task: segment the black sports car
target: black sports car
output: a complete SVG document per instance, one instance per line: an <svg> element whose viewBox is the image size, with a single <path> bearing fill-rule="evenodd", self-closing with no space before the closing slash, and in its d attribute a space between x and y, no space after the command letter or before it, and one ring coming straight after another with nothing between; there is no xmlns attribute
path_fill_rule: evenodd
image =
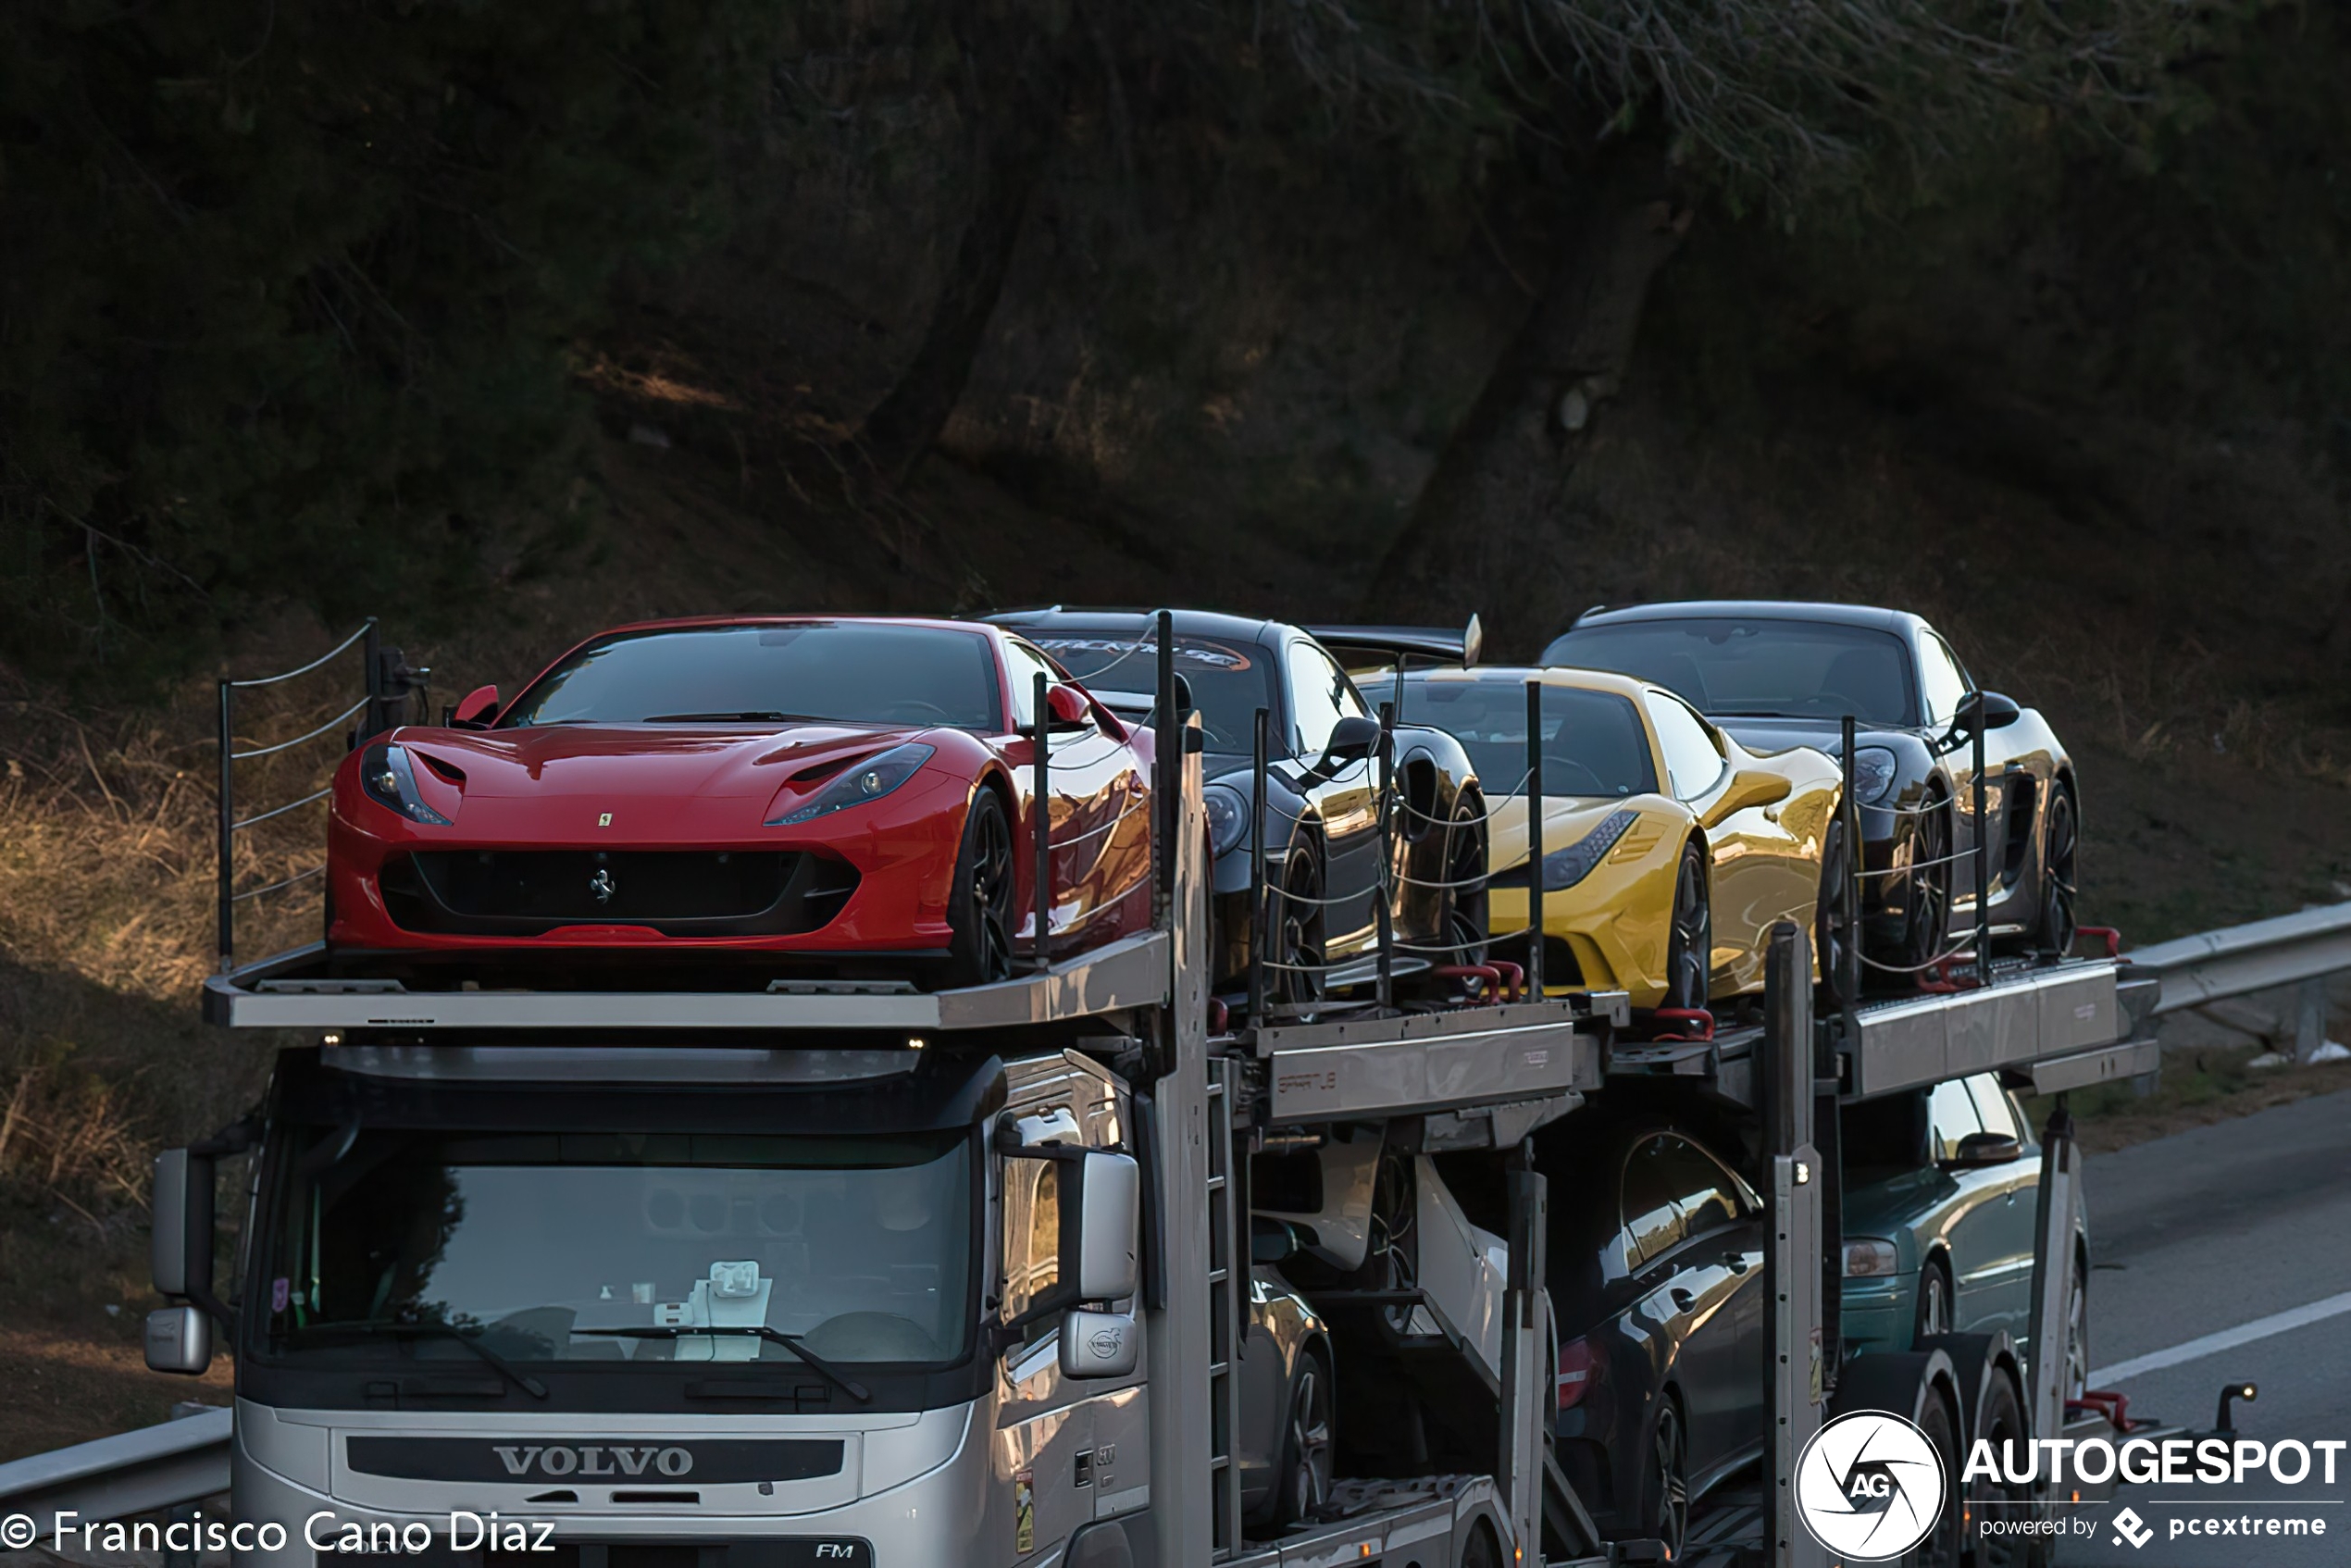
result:
<svg viewBox="0 0 2351 1568"><path fill-rule="evenodd" d="M1349 677L1316 639L1293 625L1205 612L1176 612L1174 666L1204 726L1216 990L1230 997L1246 989L1255 903L1250 893L1255 713L1269 711L1267 840L1269 1000L1304 1005L1334 990L1369 984L1375 975L1377 903L1385 885L1396 947L1394 975L1404 977L1483 956L1486 937L1485 803L1462 743L1439 729L1398 726L1393 732L1393 862L1384 876L1379 723ZM1156 661L1152 617L1140 612L1056 608L1002 613L990 619L1018 629L1109 706L1141 716L1153 705Z"/></svg>
<svg viewBox="0 0 2351 1568"><path fill-rule="evenodd" d="M1722 600L1586 611L1545 649L1542 663L1614 670L1670 687L1743 744L1760 751L1801 744L1839 754L1843 716L1856 716L1855 789L1865 847L1864 953L1902 969L1925 964L1972 929L1976 916L1972 715L1980 695L1985 733L1985 829L1990 844L1989 919L1995 938L2024 938L2037 952L2063 954L2074 938L2079 799L2071 759L2039 713L1977 687L1948 643L1919 616L1900 611L1826 604Z"/></svg>

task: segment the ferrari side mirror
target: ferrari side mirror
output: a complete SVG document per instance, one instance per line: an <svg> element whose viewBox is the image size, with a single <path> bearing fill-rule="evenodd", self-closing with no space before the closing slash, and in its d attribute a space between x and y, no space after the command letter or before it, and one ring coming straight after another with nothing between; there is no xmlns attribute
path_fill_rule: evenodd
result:
<svg viewBox="0 0 2351 1568"><path fill-rule="evenodd" d="M448 728L473 729L486 728L494 718L499 705L500 691L497 686L493 684L478 687L458 703L449 716Z"/></svg>
<svg viewBox="0 0 2351 1568"><path fill-rule="evenodd" d="M1083 692L1069 684L1056 683L1047 689L1047 704L1052 730L1076 730L1091 728L1093 721L1091 707Z"/></svg>

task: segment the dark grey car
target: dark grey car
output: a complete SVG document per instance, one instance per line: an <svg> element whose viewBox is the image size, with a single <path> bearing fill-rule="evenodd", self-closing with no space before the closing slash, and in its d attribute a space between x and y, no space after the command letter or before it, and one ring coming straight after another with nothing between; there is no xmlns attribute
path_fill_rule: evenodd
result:
<svg viewBox="0 0 2351 1568"><path fill-rule="evenodd" d="M1746 746L1764 751L1802 744L1840 755L1842 717L1856 717L1855 790L1865 849L1865 952L1905 969L1928 963L1976 922L1972 713L1978 689L1949 643L1921 617L1905 612L1841 604L1760 601L1703 601L1586 611L1544 650L1542 663L1619 671L1671 688ZM2021 939L2040 952L2064 953L2073 938L2080 802L2071 758L2040 714L1996 693L1984 693L1987 838L1990 845L1989 916L1995 938Z"/></svg>
<svg viewBox="0 0 2351 1568"><path fill-rule="evenodd" d="M1270 713L1266 876L1275 892L1265 950L1272 1000L1297 1004L1374 977L1378 903L1385 887L1401 977L1482 956L1486 940L1485 803L1465 750L1442 729L1397 726L1390 762L1397 790L1391 859L1384 866L1377 721L1348 674L1315 638L1294 625L1205 612L1175 612L1175 667L1204 725L1215 989L1232 995L1246 986L1256 902L1250 894L1255 712ZM1151 616L1136 612L1054 609L1010 612L989 618L1019 630L1107 704L1140 718L1152 706L1156 672Z"/></svg>

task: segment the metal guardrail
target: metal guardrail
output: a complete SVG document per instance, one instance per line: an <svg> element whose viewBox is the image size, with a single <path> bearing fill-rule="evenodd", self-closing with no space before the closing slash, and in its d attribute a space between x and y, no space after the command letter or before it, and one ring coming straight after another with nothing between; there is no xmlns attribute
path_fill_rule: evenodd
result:
<svg viewBox="0 0 2351 1568"><path fill-rule="evenodd" d="M2296 914L2193 935L2132 951L2122 956L2138 972L2156 975L2162 984L2154 1012L2160 1014L2249 993L2316 979L2351 968L2351 902L2308 908Z"/></svg>
<svg viewBox="0 0 2351 1568"><path fill-rule="evenodd" d="M0 1464L0 1514L28 1514L37 1521L45 1534L53 1514L69 1511L87 1522L119 1519L190 1503L230 1488L232 1412L227 1408L205 1408L162 1424Z"/></svg>

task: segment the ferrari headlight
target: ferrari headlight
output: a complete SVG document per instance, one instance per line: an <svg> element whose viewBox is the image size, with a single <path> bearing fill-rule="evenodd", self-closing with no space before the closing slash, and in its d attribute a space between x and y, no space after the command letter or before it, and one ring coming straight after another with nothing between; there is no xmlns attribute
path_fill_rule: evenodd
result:
<svg viewBox="0 0 2351 1568"><path fill-rule="evenodd" d="M905 784L935 753L934 746L911 741L880 753L841 772L803 803L766 822L766 826L793 826L881 798Z"/></svg>
<svg viewBox="0 0 2351 1568"><path fill-rule="evenodd" d="M1879 1277L1891 1276L1897 1272L1898 1258L1896 1247L1889 1241L1869 1238L1847 1238L1844 1248L1844 1276L1850 1278Z"/></svg>
<svg viewBox="0 0 2351 1568"><path fill-rule="evenodd" d="M1638 811L1621 809L1611 813L1592 832L1567 848L1547 853L1543 861L1544 892L1548 893L1573 887L1587 877L1639 818Z"/></svg>
<svg viewBox="0 0 2351 1568"><path fill-rule="evenodd" d="M360 776L363 788L372 800L418 824L450 827L452 821L425 803L417 785L412 760L404 745L382 743L369 747L363 756Z"/></svg>
<svg viewBox="0 0 2351 1568"><path fill-rule="evenodd" d="M1242 842L1247 831L1250 815L1247 798L1239 790L1225 784L1209 784L1202 789L1211 857L1220 857Z"/></svg>
<svg viewBox="0 0 2351 1568"><path fill-rule="evenodd" d="M1897 760L1894 752L1887 748L1871 746L1857 749L1853 760L1854 787L1858 804L1874 804L1884 799L1893 787L1898 769Z"/></svg>

